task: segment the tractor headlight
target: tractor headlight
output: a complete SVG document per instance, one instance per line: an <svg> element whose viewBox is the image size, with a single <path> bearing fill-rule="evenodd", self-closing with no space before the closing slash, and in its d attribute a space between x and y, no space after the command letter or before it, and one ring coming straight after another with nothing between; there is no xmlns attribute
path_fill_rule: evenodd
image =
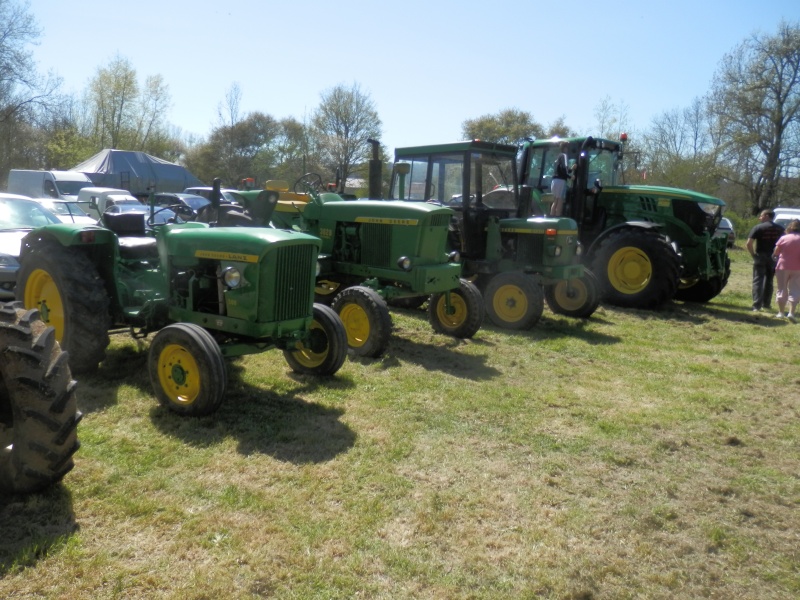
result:
<svg viewBox="0 0 800 600"><path fill-rule="evenodd" d="M410 271L412 266L411 258L404 256L398 259L397 264L400 269L404 271Z"/></svg>
<svg viewBox="0 0 800 600"><path fill-rule="evenodd" d="M449 262L454 263L460 263L461 261L461 256L459 251L453 251L448 254L448 258Z"/></svg>
<svg viewBox="0 0 800 600"><path fill-rule="evenodd" d="M224 282L229 288L234 289L240 286L242 281L242 277L241 273L237 268L233 267L229 267L224 270L222 277Z"/></svg>
<svg viewBox="0 0 800 600"><path fill-rule="evenodd" d="M554 249L554 256L559 257L562 253L562 247L560 246L556 246Z"/></svg>
<svg viewBox="0 0 800 600"><path fill-rule="evenodd" d="M579 242L578 242L576 247L576 251L575 252L576 256L581 256L583 253L583 247L581 243Z"/></svg>
<svg viewBox="0 0 800 600"><path fill-rule="evenodd" d="M315 277L319 277L322 271L322 268L319 260L317 260L315 264Z"/></svg>

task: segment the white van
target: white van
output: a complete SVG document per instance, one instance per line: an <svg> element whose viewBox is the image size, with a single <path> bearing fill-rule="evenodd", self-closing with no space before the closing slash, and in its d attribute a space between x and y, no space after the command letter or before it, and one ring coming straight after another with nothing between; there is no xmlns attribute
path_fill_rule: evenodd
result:
<svg viewBox="0 0 800 600"><path fill-rule="evenodd" d="M86 174L76 171L45 171L13 169L9 173L7 189L9 193L17 194L35 198L58 198L74 200L81 188L93 185L91 180Z"/></svg>
<svg viewBox="0 0 800 600"><path fill-rule="evenodd" d="M778 207L774 209L775 216L774 222L784 227L785 228L793 219L800 219L800 208L790 208Z"/></svg>
<svg viewBox="0 0 800 600"><path fill-rule="evenodd" d="M131 195L129 191L115 188L97 187L85 187L79 190L77 198L78 205L86 212L97 219L112 205L121 203L125 204L132 203L141 204L138 199Z"/></svg>

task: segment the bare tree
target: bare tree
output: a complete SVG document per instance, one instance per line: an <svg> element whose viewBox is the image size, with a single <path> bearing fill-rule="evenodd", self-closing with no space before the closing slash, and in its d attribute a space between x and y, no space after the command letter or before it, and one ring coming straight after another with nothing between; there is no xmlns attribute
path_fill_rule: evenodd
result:
<svg viewBox="0 0 800 600"><path fill-rule="evenodd" d="M611 139L618 137L620 133L628 130L629 106L623 102L616 103L607 95L596 105L594 114L596 119L596 135L600 137Z"/></svg>
<svg viewBox="0 0 800 600"><path fill-rule="evenodd" d="M220 102L217 109L219 124L223 126L233 126L241 120L240 111L242 92L238 82L234 82L226 93L224 102Z"/></svg>
<svg viewBox="0 0 800 600"><path fill-rule="evenodd" d="M359 84L355 83L349 88L339 85L321 94L321 104L313 114L312 121L314 131L324 163L332 172L341 167L341 176L345 181L357 165L363 165L369 156L370 146L367 140L380 138L382 124L374 104L369 95L361 90Z"/></svg>
<svg viewBox="0 0 800 600"><path fill-rule="evenodd" d="M800 25L781 22L775 35L755 34L724 57L715 76L712 87L712 111L718 122L724 159L729 169L729 179L749 192L751 213L756 214L762 209L775 205L779 199L781 176L797 177L800 166L800 48Z"/></svg>

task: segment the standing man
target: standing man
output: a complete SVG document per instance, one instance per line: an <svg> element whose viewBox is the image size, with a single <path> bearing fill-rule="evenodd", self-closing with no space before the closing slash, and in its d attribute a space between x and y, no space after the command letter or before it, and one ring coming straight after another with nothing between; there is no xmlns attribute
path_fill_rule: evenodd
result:
<svg viewBox="0 0 800 600"><path fill-rule="evenodd" d="M760 223L751 230L745 246L753 258L753 276L752 287L753 311L770 308L773 291L773 280L775 273L775 262L772 255L776 242L784 232L783 227L774 223L774 210L766 209L760 213L759 218Z"/></svg>
<svg viewBox="0 0 800 600"><path fill-rule="evenodd" d="M567 152L569 145L567 142L561 142L559 146L560 153L558 155L554 165L554 172L551 181L551 189L553 200L550 209L550 216L561 216L563 213L565 200L567 189L567 181L569 178L569 170Z"/></svg>

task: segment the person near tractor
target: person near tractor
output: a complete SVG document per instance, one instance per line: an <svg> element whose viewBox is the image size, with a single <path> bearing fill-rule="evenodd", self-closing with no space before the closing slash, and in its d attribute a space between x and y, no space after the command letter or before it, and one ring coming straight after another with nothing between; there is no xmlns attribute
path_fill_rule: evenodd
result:
<svg viewBox="0 0 800 600"><path fill-rule="evenodd" d="M777 260L776 267L777 294L776 299L779 311L776 316L780 318L787 317L794 322L798 302L800 298L800 220L795 219L788 224L784 234L776 243L772 256ZM789 308L788 313L784 314L788 300Z"/></svg>
<svg viewBox="0 0 800 600"><path fill-rule="evenodd" d="M570 172L568 164L568 158L566 152L569 146L567 142L562 142L559 147L560 152L555 162L555 169L551 181L551 189L553 200L550 209L550 216L561 216L563 213L567 189L567 182L570 176Z"/></svg>
<svg viewBox="0 0 800 600"><path fill-rule="evenodd" d="M752 311L758 311L762 309L769 309L773 292L773 281L775 273L775 262L773 258L773 251L778 240L784 233L784 228L773 222L775 212L770 209L764 209L759 216L759 224L752 228L748 236L746 247L753 259L752 302Z"/></svg>

